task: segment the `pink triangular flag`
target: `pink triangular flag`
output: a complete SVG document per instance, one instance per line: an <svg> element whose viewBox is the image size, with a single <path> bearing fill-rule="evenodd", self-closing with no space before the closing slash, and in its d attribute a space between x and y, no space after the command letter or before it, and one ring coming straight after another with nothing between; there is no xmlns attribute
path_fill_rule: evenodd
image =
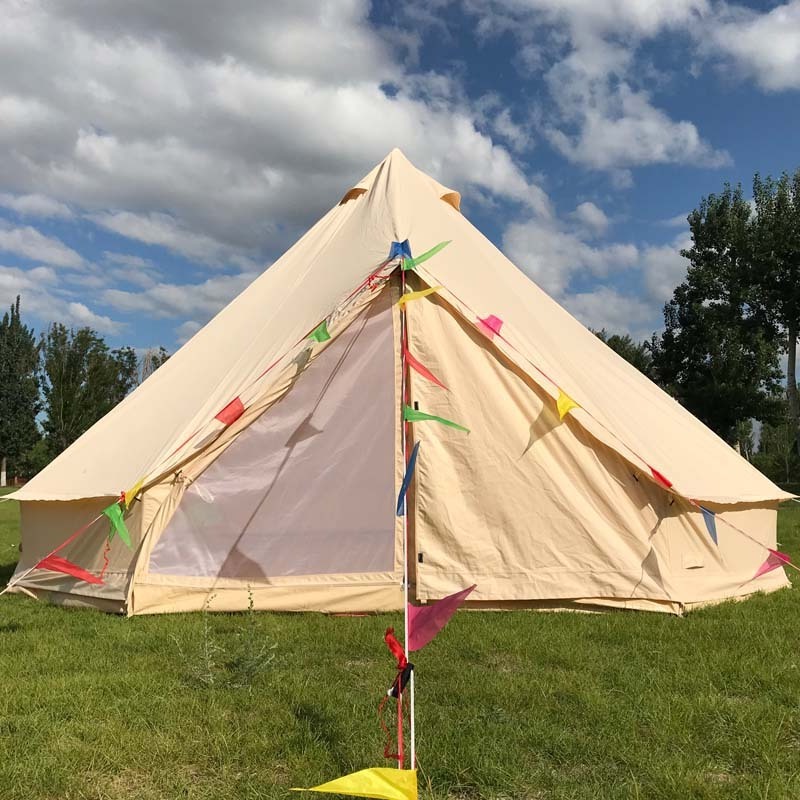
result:
<svg viewBox="0 0 800 800"><path fill-rule="evenodd" d="M429 605L421 606L408 605L408 647L409 651L419 650L432 640L444 627L458 608L477 585L473 585L466 589L446 597Z"/></svg>
<svg viewBox="0 0 800 800"><path fill-rule="evenodd" d="M791 563L790 557L786 554L770 548L769 551L769 555L762 565L760 566L753 579L760 577L762 575L781 567L785 564Z"/></svg>
<svg viewBox="0 0 800 800"><path fill-rule="evenodd" d="M490 315L485 318L479 318L478 320L479 326L483 333L487 335L491 339L493 339L495 334L499 334L503 324L503 321L495 315Z"/></svg>

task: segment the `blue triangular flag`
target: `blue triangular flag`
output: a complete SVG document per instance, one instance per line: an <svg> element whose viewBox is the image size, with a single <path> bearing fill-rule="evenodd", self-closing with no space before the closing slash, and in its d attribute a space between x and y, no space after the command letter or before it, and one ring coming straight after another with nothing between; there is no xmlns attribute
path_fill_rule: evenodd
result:
<svg viewBox="0 0 800 800"><path fill-rule="evenodd" d="M401 517L405 512L405 499L414 471L420 442L418 440L415 444L410 457L398 497L396 514Z"/></svg>
<svg viewBox="0 0 800 800"><path fill-rule="evenodd" d="M398 257L411 259L412 257L409 240L407 239L402 242L392 242L388 259L391 260Z"/></svg>
<svg viewBox="0 0 800 800"><path fill-rule="evenodd" d="M718 545L717 530L716 531L715 513L704 507L700 506L708 532L715 544Z"/></svg>

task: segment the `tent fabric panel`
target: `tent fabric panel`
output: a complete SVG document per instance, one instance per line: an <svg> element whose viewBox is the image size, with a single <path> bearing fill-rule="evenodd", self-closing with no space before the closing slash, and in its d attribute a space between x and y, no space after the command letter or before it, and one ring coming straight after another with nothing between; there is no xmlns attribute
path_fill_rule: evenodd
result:
<svg viewBox="0 0 800 800"><path fill-rule="evenodd" d="M149 574L208 576L246 580L280 576L392 571L394 564L395 423L394 376L394 337L389 294L385 292L310 365L287 395L259 418L190 485L150 557Z"/></svg>
<svg viewBox="0 0 800 800"><path fill-rule="evenodd" d="M152 584L145 582L136 583L132 594L131 613L135 615L146 614L188 612L204 610L231 612L247 609L251 597L255 610L290 611L313 611L329 613L363 613L396 611L402 609L404 600L402 587L395 581L387 584L329 584L294 586L268 585L245 585L216 587L211 595L208 590L181 585L169 586Z"/></svg>
<svg viewBox="0 0 800 800"><path fill-rule="evenodd" d="M475 600L577 599L589 596L695 602L754 590L739 585L752 575L753 545L740 535L727 537L718 549L709 539L700 513L649 480L618 453L598 442L569 415L561 422L553 399L498 351L493 343L437 296L409 305L408 320L411 351L451 389L447 392L411 374L412 397L423 411L457 421L471 429L469 436L430 422L414 425L414 438L422 442L417 468L416 549L423 557L416 565L418 598L437 598L476 582ZM759 516L755 533L774 543L774 520ZM691 570L675 559L688 552Z"/></svg>
<svg viewBox="0 0 800 800"><path fill-rule="evenodd" d="M72 534L98 515L118 498L109 497L65 502L41 501L20 502L21 554L12 581L69 538ZM125 519L133 547L129 549L116 535L112 540L108 554L109 562L102 585L93 585L60 573L36 569L18 583L21 587L124 600L135 564L136 550L141 539L141 509L139 503L134 503ZM109 520L103 517L57 554L96 575L103 567L103 552L110 528Z"/></svg>

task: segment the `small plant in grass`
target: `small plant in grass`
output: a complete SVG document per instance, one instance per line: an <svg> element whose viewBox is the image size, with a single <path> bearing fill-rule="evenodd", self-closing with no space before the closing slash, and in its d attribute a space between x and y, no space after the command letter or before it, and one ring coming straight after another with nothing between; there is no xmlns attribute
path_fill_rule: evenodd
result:
<svg viewBox="0 0 800 800"><path fill-rule="evenodd" d="M202 629L199 643L191 648L183 647L177 638L173 637L185 667L185 674L189 683L206 688L231 688L252 690L254 683L267 672L274 660L277 645L259 631L252 590L248 587L248 605L243 624L235 633L231 641L222 641L212 630L210 605L216 595L211 595L204 604L202 612Z"/></svg>

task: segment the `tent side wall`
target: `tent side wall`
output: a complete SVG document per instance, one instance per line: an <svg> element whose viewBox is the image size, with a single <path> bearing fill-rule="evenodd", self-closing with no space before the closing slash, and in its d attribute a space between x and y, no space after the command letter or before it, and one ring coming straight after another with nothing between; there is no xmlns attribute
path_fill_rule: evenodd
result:
<svg viewBox="0 0 800 800"><path fill-rule="evenodd" d="M125 520L133 544L131 550L115 535L106 553L108 561L102 585L90 584L62 573L38 569L33 571L19 582L12 591L27 592L47 601L64 605L89 606L118 613L123 613L128 591L142 537L143 511L142 504L136 502ZM21 575L100 513L117 498L104 497L72 501L20 501L20 559L12 580ZM109 521L103 516L57 554L96 575L100 574L104 564L104 551L110 528Z"/></svg>
<svg viewBox="0 0 800 800"><path fill-rule="evenodd" d="M719 547L710 539L701 512L656 484L615 451L594 438L569 414L561 421L552 398L494 347L489 333L464 320L446 301L434 296L408 306L411 353L448 386L448 392L412 372L411 396L421 410L470 427L469 435L434 422L415 423L413 436L421 442L415 493L416 596L422 601L439 598L475 582L478 587L470 599L480 602L573 603L680 611L685 604L705 603L788 585L782 569L751 581L766 553L764 546L775 547L776 502L718 507ZM758 544L726 525L726 520L747 532Z"/></svg>
<svg viewBox="0 0 800 800"><path fill-rule="evenodd" d="M251 600L258 609L351 612L402 608L402 526L393 509L403 470L398 400L400 375L396 278L366 308L354 315L349 325L308 363L289 365L285 374L222 435L167 479L145 493L145 505L152 516L130 595L129 613L137 614L195 610L242 610Z"/></svg>

